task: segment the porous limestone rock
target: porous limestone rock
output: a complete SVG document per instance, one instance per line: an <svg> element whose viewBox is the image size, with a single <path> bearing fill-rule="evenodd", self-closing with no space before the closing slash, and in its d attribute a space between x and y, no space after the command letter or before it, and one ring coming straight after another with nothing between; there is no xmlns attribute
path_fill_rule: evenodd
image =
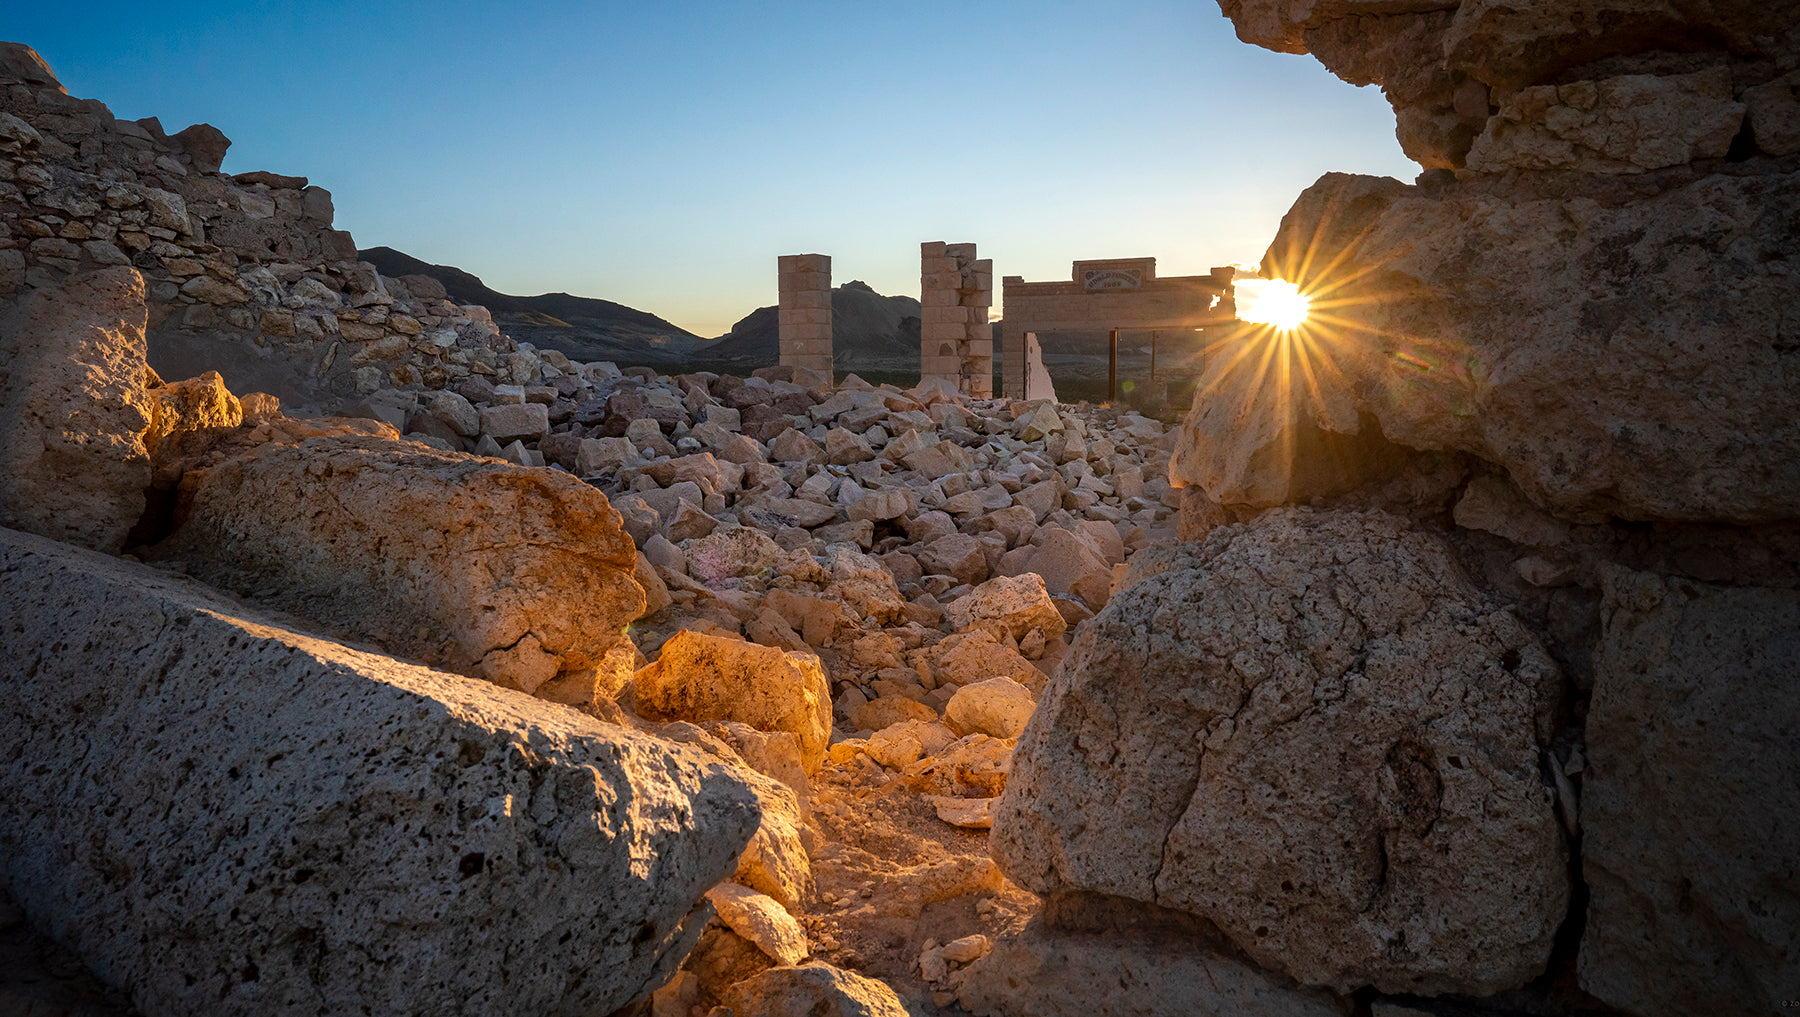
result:
<svg viewBox="0 0 1800 1017"><path fill-rule="evenodd" d="M1542 972L1568 904L1567 847L1539 775L1538 757L1559 699L1560 674L1548 655L1508 611L1486 600L1464 578L1440 540L1383 513L1272 510L1251 523L1217 529L1192 554L1192 567L1162 572L1134 584L1084 627L1018 744L1011 777L996 809L992 851L1014 881L1038 894L1072 888L1149 902L1209 919L1254 960L1307 984L1347 991L1369 984L1391 992L1484 994L1523 984Z"/></svg>
<svg viewBox="0 0 1800 1017"><path fill-rule="evenodd" d="M996 677L965 685L957 689L945 705L944 721L955 734L962 736L974 733L983 733L998 738L1017 738L1024 729L1034 709L1034 703L1030 691L1023 685L1007 677Z"/></svg>
<svg viewBox="0 0 1800 1017"><path fill-rule="evenodd" d="M1554 186L1519 177L1433 189L1330 173L1299 197L1264 261L1271 274L1296 273L1307 249L1332 251L1328 276L1297 280L1334 303L1333 325L1303 340L1316 384L1294 393L1295 413L1305 416L1304 400L1340 408L1309 418L1337 443L1352 445L1374 423L1385 441L1416 449L1461 451L1498 465L1533 502L1572 515L1610 515L1639 520L1717 520L1747 523L1789 518L1800 495L1800 408L1782 364L1800 337L1800 318L1792 313L1800 277L1784 269L1800 238L1800 173L1701 176L1622 199L1616 178L1577 175ZM1280 389L1256 390L1254 372L1241 371L1231 386L1213 392L1184 429L1171 474L1225 504L1267 505L1327 490L1259 495L1257 449L1307 448L1253 426L1234 434L1222 407L1250 399L1281 399Z"/></svg>
<svg viewBox="0 0 1800 1017"><path fill-rule="evenodd" d="M791 966L801 963L809 953L805 932L797 921L774 899L734 883L726 882L706 891L706 899L714 906L720 920L739 935L752 942L778 964Z"/></svg>
<svg viewBox="0 0 1800 1017"><path fill-rule="evenodd" d="M657 661L639 672L635 680L638 711L650 719L700 721L723 720L742 722L760 730L792 732L799 740L801 759L808 773L815 772L824 758L831 731L831 687L819 658L811 653L792 652L684 629L665 642Z"/></svg>
<svg viewBox="0 0 1800 1017"><path fill-rule="evenodd" d="M1476 172L1514 168L1611 173L1637 173L1725 155L1744 122L1745 105L1733 99L1731 70L1722 65L1683 75L1632 74L1567 84L1527 87L1511 95L1472 145L1466 164Z"/></svg>
<svg viewBox="0 0 1800 1017"><path fill-rule="evenodd" d="M1343 1012L1328 993L1294 987L1276 976L1204 946L1169 937L1160 941L1055 931L1034 922L1022 934L1002 938L956 978L956 1002L976 1017L1013 1017L1020 1014L1049 1017L1336 1017Z"/></svg>
<svg viewBox="0 0 1800 1017"><path fill-rule="evenodd" d="M198 482L187 517L156 553L185 561L194 572L225 588L265 591L285 609L379 642L391 651L530 692L561 673L595 667L645 605L644 593L633 578L637 554L604 495L563 472L526 468L379 438L312 438L294 445L270 444L214 467Z"/></svg>
<svg viewBox="0 0 1800 1017"><path fill-rule="evenodd" d="M145 439L154 412L146 394L145 283L133 268L115 267L75 276L54 287L38 289L0 319L0 524L109 552L121 551L127 534L143 514L152 470Z"/></svg>
<svg viewBox="0 0 1800 1017"><path fill-rule="evenodd" d="M1795 590L1716 586L1608 566L1590 714L1581 808L1583 873L1591 894L1579 956L1580 986L1607 1003L1643 1017L1712 1013L1776 1013L1800 986L1800 756L1793 734L1800 729L1800 596Z"/></svg>
<svg viewBox="0 0 1800 1017"><path fill-rule="evenodd" d="M190 582L13 531L0 531L0 652L16 671L0 688L0 739L32 750L0 761L8 808L0 811L0 879L37 925L130 995L145 1017L200 1014L604 1014L648 995L678 964L707 921L701 895L731 870L758 817L740 772L691 751L482 683L306 636L252 616Z"/></svg>
<svg viewBox="0 0 1800 1017"><path fill-rule="evenodd" d="M1298 198L1261 263L1264 275L1291 279L1329 311L1329 321L1271 342L1234 343L1208 359L1208 409L1197 408L1177 451L1174 480L1203 487L1216 504L1254 508L1340 493L1306 482L1283 494L1284 470L1305 481L1346 468L1345 491L1390 448L1461 451L1500 466L1533 502L1573 516L1756 523L1789 518L1800 497L1800 428L1785 364L1800 341L1800 276L1789 267L1800 240L1800 175L1790 162L1793 58L1800 49L1800 3L1613 1L1575 5L1546 0L1220 0L1243 39L1285 52L1310 52L1347 81L1380 84L1396 111L1403 147L1432 172L1411 188L1389 179L1328 174Z"/></svg>
<svg viewBox="0 0 1800 1017"><path fill-rule="evenodd" d="M910 1017L909 1012L894 991L883 982L817 962L795 967L776 967L733 985L723 993L722 1004L733 1017Z"/></svg>
<svg viewBox="0 0 1800 1017"><path fill-rule="evenodd" d="M960 631L980 626L1021 639L1033 631L1039 631L1047 639L1057 638L1066 630L1066 624L1051 600L1042 577L1034 572L1012 577L1000 576L987 580L968 594L951 602L945 611L953 626Z"/></svg>

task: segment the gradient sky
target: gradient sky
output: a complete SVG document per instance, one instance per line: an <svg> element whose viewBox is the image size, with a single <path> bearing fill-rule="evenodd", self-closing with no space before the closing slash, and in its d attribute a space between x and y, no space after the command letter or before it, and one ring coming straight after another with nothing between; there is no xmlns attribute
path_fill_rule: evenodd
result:
<svg viewBox="0 0 1800 1017"><path fill-rule="evenodd" d="M726 3L642 0L632 3L93 3L17 6L0 23L0 36L38 48L72 94L104 101L123 119L157 115L171 134L194 122L211 122L234 140L223 169L305 175L334 193L338 224L364 246L389 245L430 262L458 265L506 293L562 291L620 301L710 337L775 296L776 256L806 251L832 255L835 283L862 278L881 292L918 294L920 241L975 241L999 274L1061 280L1075 258L1157 256L1160 275L1204 273L1213 265L1258 260L1295 195L1329 169L1413 178L1380 92L1340 82L1309 57L1275 54L1240 43L1212 0L1084 2Z"/></svg>

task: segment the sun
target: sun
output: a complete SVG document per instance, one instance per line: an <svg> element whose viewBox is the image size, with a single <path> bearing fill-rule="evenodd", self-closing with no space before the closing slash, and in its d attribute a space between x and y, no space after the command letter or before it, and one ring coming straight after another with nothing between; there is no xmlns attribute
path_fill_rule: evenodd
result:
<svg viewBox="0 0 1800 1017"><path fill-rule="evenodd" d="M1311 298L1300 291L1296 284L1282 279L1252 279L1237 280L1234 287L1237 317L1244 322L1269 325L1280 331L1291 331L1307 321L1311 308Z"/></svg>

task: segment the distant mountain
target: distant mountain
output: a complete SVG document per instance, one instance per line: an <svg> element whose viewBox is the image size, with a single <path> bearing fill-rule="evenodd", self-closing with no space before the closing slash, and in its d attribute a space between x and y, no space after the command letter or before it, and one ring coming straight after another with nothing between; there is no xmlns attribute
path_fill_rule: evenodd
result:
<svg viewBox="0 0 1800 1017"><path fill-rule="evenodd" d="M910 296L883 296L861 281L851 281L832 290L834 365L838 371L884 371L917 372L920 364L920 301ZM694 351L694 360L720 365L740 363L750 367L776 364L778 357L778 310L773 306L759 308L735 323L731 331Z"/></svg>
<svg viewBox="0 0 1800 1017"><path fill-rule="evenodd" d="M359 258L372 264L385 276L425 275L440 281L456 304L481 304L491 311L497 324L514 339L561 352L578 361L611 360L623 365L685 363L705 340L653 314L607 300L556 293L528 296L505 295L486 286L477 276L455 267L430 264L385 246L359 251Z"/></svg>

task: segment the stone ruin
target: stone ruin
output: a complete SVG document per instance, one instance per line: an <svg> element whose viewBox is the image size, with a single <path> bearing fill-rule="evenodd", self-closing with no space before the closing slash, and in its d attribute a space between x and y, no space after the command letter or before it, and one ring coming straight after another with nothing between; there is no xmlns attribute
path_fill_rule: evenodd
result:
<svg viewBox="0 0 1800 1017"><path fill-rule="evenodd" d="M1800 765L1794 647L1800 642L1800 479L1787 367L1800 245L1800 20L1793 4L1618 8L1601 28L1565 4L1312 5L1226 2L1241 35L1386 89L1404 146L1430 169L1414 184L1329 174L1298 198L1264 263L1335 304L1333 328L1271 350L1230 336L1180 429L1108 407L969 397L940 382L905 390L778 365L744 378L583 364L500 337L482 313L349 260L300 187L217 173L223 135L126 125L64 92L29 48L0 46L0 470L0 656L19 665L0 687L0 957L0 1011L132 1014L852 1014L1664 1017L1772 1012L1800 985ZM354 416L291 416L302 399Z"/></svg>
<svg viewBox="0 0 1800 1017"><path fill-rule="evenodd" d="M992 260L976 258L976 244L928 242L921 244L921 379L940 379L973 398L988 398L992 396L993 356L992 329L987 318L993 292Z"/></svg>
<svg viewBox="0 0 1800 1017"><path fill-rule="evenodd" d="M833 369L833 349L831 291L831 259L826 254L782 255L778 260L779 303L778 308L779 363L784 366L815 372L830 379Z"/></svg>

